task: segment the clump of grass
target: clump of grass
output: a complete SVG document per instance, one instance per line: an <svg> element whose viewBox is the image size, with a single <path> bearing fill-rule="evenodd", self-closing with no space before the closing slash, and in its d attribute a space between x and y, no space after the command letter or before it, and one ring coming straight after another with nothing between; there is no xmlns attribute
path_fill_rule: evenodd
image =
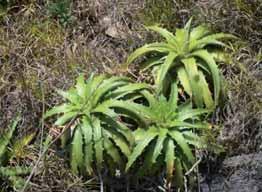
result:
<svg viewBox="0 0 262 192"><path fill-rule="evenodd" d="M243 153L249 153L257 151L261 144L259 132L261 123L260 121L262 114L262 102L261 98L262 84L261 78L259 78L259 65L260 61L256 58L256 53L249 47L241 45L239 48L238 46L232 56L232 65L228 65L224 66L225 81L228 92L228 101L225 109L223 113L224 117L222 120L224 127L221 137L228 149L227 154L232 155Z"/></svg>
<svg viewBox="0 0 262 192"><path fill-rule="evenodd" d="M65 26L72 22L73 16L72 18L71 9L71 0L57 0L53 2L50 2L47 7L48 11L48 14L52 17L58 20L61 25Z"/></svg>
<svg viewBox="0 0 262 192"><path fill-rule="evenodd" d="M138 14L138 18L146 25L160 24L160 23L167 27L174 26L174 25L176 21L174 20L175 16L175 9L174 4L172 0L161 1L153 0L146 0L144 6L146 7L139 13Z"/></svg>

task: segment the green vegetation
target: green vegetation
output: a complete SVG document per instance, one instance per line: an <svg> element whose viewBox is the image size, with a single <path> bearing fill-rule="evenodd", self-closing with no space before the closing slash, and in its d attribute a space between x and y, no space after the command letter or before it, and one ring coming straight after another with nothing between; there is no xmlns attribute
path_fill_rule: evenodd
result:
<svg viewBox="0 0 262 192"><path fill-rule="evenodd" d="M145 8L138 14L138 18L143 22L143 24L147 26L157 24L162 24L166 27L169 28L175 25L177 21L175 20L174 19L176 15L176 10L174 9L174 5L172 1L172 0L159 1L157 0L146 0L145 3Z"/></svg>
<svg viewBox="0 0 262 192"><path fill-rule="evenodd" d="M261 0L206 1L182 0L144 0L134 3L130 0L118 2L111 0L42 0L0 0L0 128L0 159L0 191L5 192L15 190L19 191L28 179L26 191L100 191L173 191L195 191L202 186L202 177L205 187L216 169L227 179L229 175L217 165L229 157L242 154L255 153L261 150L262 143L261 120L262 111L261 92L262 88L261 69L262 52L261 29L262 9ZM10 121L17 113L21 114L21 120ZM112 31L123 34L119 36L110 35ZM234 39L234 43L225 43L227 39ZM77 76L75 87L69 89ZM128 57L129 53L138 47L142 47L136 50ZM96 74L87 78L83 77L92 73ZM122 71L122 66L129 70ZM63 91L54 92L58 88ZM107 72L112 74L101 75ZM32 140L35 144L29 145ZM35 166L32 172L31 165ZM44 140L48 141L42 146Z"/></svg>
<svg viewBox="0 0 262 192"><path fill-rule="evenodd" d="M48 5L47 10L48 8L48 14L52 17L58 20L61 25L65 26L72 22L72 18L70 6L71 6L71 0L55 0L54 2L50 2Z"/></svg>
<svg viewBox="0 0 262 192"><path fill-rule="evenodd" d="M110 155L111 160L118 165L118 168L123 168L123 159L121 153L128 157L130 153L130 147L133 143L133 137L131 132L121 120L121 114L125 115L126 119L130 114L116 110L128 108L129 103L132 98L130 95L139 96L139 91L149 87L145 84L132 84L129 79L120 77L112 77L107 80L105 75L95 76L91 75L89 79L85 81L83 76L78 77L75 88L66 92L62 91L57 92L70 102L54 108L46 113L45 118L58 113L64 114L56 120L55 125L62 126L70 121L74 121L74 126L72 126L66 130L62 140L62 146L65 147L69 139L72 143L71 150L71 166L74 173L93 174L93 167L95 167L99 170L103 168L103 162L106 162L106 158L103 158L104 154ZM96 166L92 166L93 162ZM138 113L136 118L139 118Z"/></svg>
<svg viewBox="0 0 262 192"><path fill-rule="evenodd" d="M107 78L103 75L95 76L91 75L86 82L82 74L77 80L76 86L66 92L58 91L68 102L62 105L55 107L46 113L45 117L62 113L63 115L56 120L55 125L60 126L66 126L62 136L62 147L66 147L67 142L71 143L71 167L74 173L92 174L96 168L100 173L103 167L103 163L107 162L112 170L123 169L124 163L127 172L137 160L145 152L144 162L137 174L142 175L151 170L155 163L161 170L164 160L166 164L166 175L169 188L173 182L173 175L175 175L176 187L182 189L185 171L189 171L195 162L194 147L207 148L207 142L205 138L200 136L206 135L211 126L203 121L203 114L211 113L218 101L220 90L220 74L213 55L205 49L207 45L225 45L217 39L234 36L223 34L211 34L203 25L190 30L191 19L183 29L178 29L175 36L163 28L155 27L149 27L158 32L166 38L167 43L152 43L136 50L128 59L127 65L142 54L153 51L161 52L156 59L147 63L146 68L157 67L154 89L152 93L148 84L133 83L126 77L113 77ZM215 106L211 94L203 72L211 75L214 84ZM193 100L180 99L178 88L180 83ZM178 78L173 78L169 72L171 68L178 73ZM203 108L203 101L208 109ZM127 163L122 158L129 158ZM113 167L115 162L118 167ZM130 128L135 129L133 133ZM159 171L157 168L152 170ZM195 103L197 108L192 104Z"/></svg>
<svg viewBox="0 0 262 192"><path fill-rule="evenodd" d="M0 181L7 177L9 181L10 181L14 190L18 190L22 188L24 184L24 180L21 176L29 174L31 169L28 167L16 165L15 166L9 165L8 165L11 161L14 158L18 158L23 156L24 147L29 144L29 143L32 139L32 135L27 138L25 138L14 143L13 148L9 149L10 143L18 124L20 120L20 117L17 117L13 122L8 131L0 137Z"/></svg>
<svg viewBox="0 0 262 192"><path fill-rule="evenodd" d="M213 34L203 25L191 29L191 18L183 29L177 29L175 35L174 35L165 29L155 26L147 28L157 32L165 38L166 42L158 42L144 45L129 56L127 63L127 65L134 61L138 57L150 52L156 52L153 56L143 64L142 68L145 70L153 68L155 83L159 93L166 93L170 86L171 82L178 81L185 93L190 96L194 102L198 107L203 107L204 103L206 107L211 108L217 106L221 88L220 81L221 81L218 67L214 59L212 54L216 54L216 50L209 46L225 46L225 44L218 40L226 38L233 38L234 36L222 33ZM212 79L214 90L214 100L212 96L206 76Z"/></svg>
<svg viewBox="0 0 262 192"><path fill-rule="evenodd" d="M202 135L209 131L212 126L201 120L202 115L212 111L205 109L192 109L192 103L190 102L183 103L178 105L178 91L176 81L172 85L172 89L168 99L162 95L154 97L154 95L148 96L150 105L148 107L144 106L140 106L141 115L144 115L147 120L147 124L145 128L140 127L134 132L136 143L131 155L130 156L126 167L127 171L143 153L143 166L139 169L138 174L142 175L149 172L151 174L160 171L165 161L166 167L167 186L172 186L169 184L173 183L181 190L183 188L184 176L185 171L187 171L192 167L195 162L195 156L192 151L193 147L202 148L206 148L206 140L198 135ZM173 179L173 175L175 175L175 183Z"/></svg>

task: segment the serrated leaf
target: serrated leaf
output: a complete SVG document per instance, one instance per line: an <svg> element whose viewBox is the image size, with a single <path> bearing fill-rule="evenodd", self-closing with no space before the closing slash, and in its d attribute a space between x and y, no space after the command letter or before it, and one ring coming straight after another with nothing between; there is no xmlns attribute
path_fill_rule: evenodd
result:
<svg viewBox="0 0 262 192"><path fill-rule="evenodd" d="M155 137L157 135L156 131L155 133L149 133L145 136L144 140L139 141L139 142L135 147L133 151L130 156L129 156L127 165L126 166L126 171L128 171L133 164L142 153L148 145Z"/></svg>
<svg viewBox="0 0 262 192"><path fill-rule="evenodd" d="M188 74L187 75L186 71L184 67L179 67L178 66L177 71L178 78L182 86L187 94L191 97L192 97L192 92L189 79Z"/></svg>
<svg viewBox="0 0 262 192"><path fill-rule="evenodd" d="M152 161L153 155L155 149L155 145L154 141L153 143L151 142L147 148L146 153L145 151L145 156L144 156L145 158L143 164L139 169L138 172L138 176L141 177L145 175L147 171L148 172L152 172L151 171L153 167L152 165L153 165ZM154 166L155 168L155 165Z"/></svg>
<svg viewBox="0 0 262 192"><path fill-rule="evenodd" d="M184 132L183 133L185 140L186 138L187 143L194 146L198 148L203 148L207 146L204 143L203 138L200 137L196 134L191 131L186 131Z"/></svg>
<svg viewBox="0 0 262 192"><path fill-rule="evenodd" d="M168 52L173 48L168 45L169 44L163 43L150 43L152 44L147 44L135 50L128 58L126 63L124 67L126 67L127 68L129 64L133 62L134 60L140 56L141 56L149 52L154 52L152 51L158 52L162 52L160 53L165 52L163 53Z"/></svg>
<svg viewBox="0 0 262 192"><path fill-rule="evenodd" d="M118 164L122 169L123 165L123 161L120 154L114 145L113 142L112 142L107 138L106 137L104 141L104 145L105 151L106 151L108 155L110 155L114 162Z"/></svg>
<svg viewBox="0 0 262 192"><path fill-rule="evenodd" d="M169 132L169 134L174 140L181 149L182 151L185 155L189 162L193 164L195 160L194 155L192 153L191 149L186 142L182 134L183 133L181 133L177 131L171 131L173 132Z"/></svg>
<svg viewBox="0 0 262 192"><path fill-rule="evenodd" d="M95 154L96 160L97 168L100 169L102 168L103 158L103 143L102 130L99 119L94 119L93 126L94 143Z"/></svg>
<svg viewBox="0 0 262 192"><path fill-rule="evenodd" d="M112 128L107 128L109 129L105 129L104 132L107 137L112 139L113 142L114 140L115 145L118 146L118 147L123 154L127 157L129 156L131 152L130 148L128 144L129 141L128 141L118 132Z"/></svg>
<svg viewBox="0 0 262 192"><path fill-rule="evenodd" d="M194 119L192 118L196 117L200 115L211 113L213 111L210 109L206 109L201 108L197 109L187 109L186 111L186 109L182 111L181 109L180 112L178 114L177 120L182 121L189 119Z"/></svg>
<svg viewBox="0 0 262 192"><path fill-rule="evenodd" d="M117 100L109 100L103 103L103 105L105 105L109 108L114 108L122 111L123 114L126 114L134 119L138 121L142 124L146 124L146 116L150 116L150 112L149 108L139 104L137 104L133 102ZM120 113L119 111L118 113Z"/></svg>
<svg viewBox="0 0 262 192"><path fill-rule="evenodd" d="M76 107L72 105L68 104L61 104L63 105L53 107L53 108L45 113L44 118L46 118L56 114L62 113L66 113L71 111L75 109L76 109Z"/></svg>
<svg viewBox="0 0 262 192"><path fill-rule="evenodd" d="M131 146L134 142L134 138L130 129L123 123L118 121L118 120L116 119L120 117L114 117L116 118L108 116L106 117L100 118L101 120L102 121L107 124L111 127L115 129L116 133L117 131L118 133L123 135L130 144Z"/></svg>
<svg viewBox="0 0 262 192"><path fill-rule="evenodd" d="M109 98L119 99L125 96L130 93L133 93L140 90L145 89L151 89L150 85L143 83L131 83L133 84L128 84L121 87L120 87L112 92L108 95L106 96Z"/></svg>
<svg viewBox="0 0 262 192"><path fill-rule="evenodd" d="M68 122L69 121L70 121L76 117L79 113L77 112L69 112L67 113L66 113L60 117L56 120L55 125L60 126L61 126Z"/></svg>
<svg viewBox="0 0 262 192"><path fill-rule="evenodd" d="M173 65L174 61L178 55L176 53L172 52L170 52L167 57L165 61L161 66L157 76L156 83L155 81L158 91L160 91L161 92L163 88L164 79L165 79L168 72L172 65Z"/></svg>
<svg viewBox="0 0 262 192"><path fill-rule="evenodd" d="M146 130L141 128L137 128L137 129L133 131L133 134L135 138L136 143L137 142L141 140L145 140L144 139L146 136Z"/></svg>
<svg viewBox="0 0 262 192"><path fill-rule="evenodd" d="M209 34L210 32L206 26L204 25L200 25L196 27L192 29L192 30L190 34L190 40L191 42L195 40L197 40Z"/></svg>
<svg viewBox="0 0 262 192"><path fill-rule="evenodd" d="M108 79L105 79L101 85L100 85L99 89L96 90L94 95L93 98L92 103L95 105L99 102L106 93L108 93L116 88L120 86L126 85L126 84L131 81L128 78L124 77L112 77Z"/></svg>
<svg viewBox="0 0 262 192"><path fill-rule="evenodd" d="M8 128L7 132L3 134L0 138L0 166L2 163L2 159L7 149L7 147L10 142L11 138L12 138L15 131L17 127L18 123L21 119L21 117L19 114L12 122L11 126Z"/></svg>
<svg viewBox="0 0 262 192"><path fill-rule="evenodd" d="M72 143L71 150L71 167L72 171L76 174L83 171L84 163L83 146L83 138L81 128L79 125L75 130Z"/></svg>
<svg viewBox="0 0 262 192"><path fill-rule="evenodd" d="M11 158L15 157L18 158L22 158L26 156L27 152L25 150L26 147L28 146L35 136L35 132L34 132L30 134L29 134L14 142L13 146L12 147L11 154Z"/></svg>
<svg viewBox="0 0 262 192"><path fill-rule="evenodd" d="M82 99L86 99L89 94L89 91L91 90L89 90L85 81L84 76L82 73L77 79L76 88L78 94Z"/></svg>
<svg viewBox="0 0 262 192"><path fill-rule="evenodd" d="M175 171L174 180L175 186L178 191L183 189L184 183L184 179L183 168L181 162L179 158L176 158L175 161L174 165Z"/></svg>
<svg viewBox="0 0 262 192"><path fill-rule="evenodd" d="M177 83L175 80L173 83L172 81L171 87L171 91L168 103L170 104L173 110L176 110L177 109L178 97L178 90Z"/></svg>
<svg viewBox="0 0 262 192"><path fill-rule="evenodd" d="M217 106L219 100L220 90L221 90L220 83L220 76L218 67L212 56L205 50L200 50L192 53L192 55L200 58L204 60L207 64L211 72L213 80L214 88L214 94L215 102L215 106Z"/></svg>
<svg viewBox="0 0 262 192"><path fill-rule="evenodd" d="M204 75L201 70L200 72L199 70L200 84L202 89L203 99L206 107L210 109L214 108L214 103L211 92L209 88L208 84Z"/></svg>
<svg viewBox="0 0 262 192"><path fill-rule="evenodd" d="M154 150L151 161L153 162L151 163L156 163L156 161L162 150L164 141L165 141L168 130L164 128L160 128L156 144Z"/></svg>
<svg viewBox="0 0 262 192"><path fill-rule="evenodd" d="M81 98L77 93L76 89L71 89L67 91L59 90L57 90L57 93L63 97L65 99L69 101L74 104L78 104L80 102L78 101L82 99Z"/></svg>
<svg viewBox="0 0 262 192"><path fill-rule="evenodd" d="M198 107L202 107L203 105L203 99L200 83L200 79L198 70L196 62L194 58L186 58L188 59L183 59L182 62L184 63L185 67L189 80L190 85L192 92L193 99Z"/></svg>
<svg viewBox="0 0 262 192"><path fill-rule="evenodd" d="M185 29L177 29L175 33L177 45L178 49L179 47L179 52L177 53L182 54L183 54L185 50L185 47L187 47L188 39L188 31Z"/></svg>
<svg viewBox="0 0 262 192"><path fill-rule="evenodd" d="M150 26L146 28L154 31L158 33L165 38L168 43L173 46L177 49L178 48L177 45L178 44L176 40L176 38L172 33L165 29L157 26Z"/></svg>
<svg viewBox="0 0 262 192"><path fill-rule="evenodd" d="M66 130L63 130L63 134L62 134L60 139L61 141L61 148L65 148L67 146L68 142L71 138L71 128L67 128Z"/></svg>
<svg viewBox="0 0 262 192"><path fill-rule="evenodd" d="M144 62L143 62L141 67L140 65L141 71L141 72L145 72L147 70L163 63L164 63L164 61L166 58L166 56L155 56L157 57L149 58Z"/></svg>
<svg viewBox="0 0 262 192"><path fill-rule="evenodd" d="M30 173L31 171L33 169L25 166L15 166L13 167L0 167L0 176L7 177L13 176L26 175Z"/></svg>
<svg viewBox="0 0 262 192"><path fill-rule="evenodd" d="M186 128L201 129L207 129L211 126L209 124L203 123L191 123L180 121L173 121L171 122L165 126L172 127L179 127L180 129L182 128Z"/></svg>
<svg viewBox="0 0 262 192"><path fill-rule="evenodd" d="M82 121L81 127L82 131L84 140L84 164L87 171L89 175L93 173L92 165L93 159L93 153L94 155L93 148L93 128L91 124L87 118L83 116Z"/></svg>
<svg viewBox="0 0 262 192"><path fill-rule="evenodd" d="M168 139L167 142L165 149L165 160L166 164L167 178L168 182L170 182L171 181L173 177L174 165L174 161L176 157L175 156L175 147L174 143L172 139Z"/></svg>

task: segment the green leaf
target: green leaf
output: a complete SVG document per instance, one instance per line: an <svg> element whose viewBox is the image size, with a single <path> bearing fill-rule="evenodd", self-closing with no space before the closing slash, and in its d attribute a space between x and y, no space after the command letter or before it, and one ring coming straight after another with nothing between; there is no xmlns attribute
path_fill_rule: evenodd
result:
<svg viewBox="0 0 262 192"><path fill-rule="evenodd" d="M184 29L189 33L191 28L191 25L193 18L192 16L187 22L185 25Z"/></svg>
<svg viewBox="0 0 262 192"><path fill-rule="evenodd" d="M176 36L177 47L179 48L179 52L177 53L182 54L183 54L185 50L185 49L188 45L188 31L185 29L177 29L175 34Z"/></svg>
<svg viewBox="0 0 262 192"><path fill-rule="evenodd" d="M102 97L109 92L120 86L126 85L126 84L131 81L127 78L125 77L111 77L111 78L104 80L102 84L100 85L99 89L97 89L94 95L92 102L95 106L100 100L101 102Z"/></svg>
<svg viewBox="0 0 262 192"><path fill-rule="evenodd" d="M86 83L85 82L84 75L82 74L77 78L76 89L78 94L82 99L86 99L89 94L89 90L90 91L88 88Z"/></svg>
<svg viewBox="0 0 262 192"><path fill-rule="evenodd" d="M193 99L198 107L202 107L203 105L203 101L201 88L200 83L200 79L198 70L197 65L194 58L186 58L188 59L183 59L182 62L184 63L185 67L189 80L192 91L193 97Z"/></svg>
<svg viewBox="0 0 262 192"><path fill-rule="evenodd" d="M34 131L33 133L26 135L20 139L14 142L14 143L11 150L11 158L9 159L15 158L13 157L19 158L23 158L27 154L26 150L25 150L27 146L28 146L35 136L36 133Z"/></svg>
<svg viewBox="0 0 262 192"><path fill-rule="evenodd" d="M61 104L63 105L53 107L53 108L45 113L44 118L46 118L56 114L62 113L66 113L71 111L77 109L75 106L68 104Z"/></svg>
<svg viewBox="0 0 262 192"><path fill-rule="evenodd" d="M150 116L150 113L149 108L139 104L137 104L133 102L117 100L112 100L112 99L103 103L103 105L107 106L109 108L121 109L123 111L122 114L126 114L134 119L138 121L142 124L146 124L146 117ZM120 113L119 111L118 113Z"/></svg>
<svg viewBox="0 0 262 192"><path fill-rule="evenodd" d="M139 128L137 128L137 129L133 131L133 134L135 138L135 141L138 142L141 140L144 140L147 134L145 129Z"/></svg>
<svg viewBox="0 0 262 192"><path fill-rule="evenodd" d="M200 72L199 70L200 84L202 88L203 99L205 104L207 108L212 109L214 108L214 103L211 92L210 91L208 84L204 75L201 70Z"/></svg>
<svg viewBox="0 0 262 192"><path fill-rule="evenodd" d="M94 155L93 148L93 128L91 124L87 118L85 117L83 117L82 120L81 130L82 130L84 141L84 164L86 168L88 174L91 175L93 172L92 166L93 158L93 153Z"/></svg>
<svg viewBox="0 0 262 192"><path fill-rule="evenodd" d="M171 127L187 128L202 129L207 129L211 126L209 124L201 123L189 123L181 121L172 121L172 122L166 125L166 126Z"/></svg>
<svg viewBox="0 0 262 192"><path fill-rule="evenodd" d="M176 187L178 191L182 190L184 185L184 179L183 168L181 164L181 160L178 158L176 158L175 161L174 165L175 171L174 179L175 183L174 181Z"/></svg>
<svg viewBox="0 0 262 192"><path fill-rule="evenodd" d="M205 50L200 50L192 53L192 56L195 56L200 58L206 62L211 72L213 80L214 87L214 91L215 105L216 106L218 105L219 97L221 88L220 85L220 76L218 67L212 56Z"/></svg>
<svg viewBox="0 0 262 192"><path fill-rule="evenodd" d="M94 120L93 124L94 128L93 127L94 135L94 144L95 154L97 166L98 169L100 169L102 168L103 158L103 142L102 131L102 127L101 127L99 119L94 119L93 122Z"/></svg>
<svg viewBox="0 0 262 192"><path fill-rule="evenodd" d="M160 128L158 138L155 146L154 151L152 158L152 163L156 163L157 158L160 154L162 150L164 141L165 141L168 130L164 128Z"/></svg>
<svg viewBox="0 0 262 192"><path fill-rule="evenodd" d="M175 48L177 49L177 44L178 44L176 40L176 38L172 33L165 29L157 26L150 26L146 28L154 31L158 33L165 38L167 42Z"/></svg>
<svg viewBox="0 0 262 192"><path fill-rule="evenodd" d="M174 161L176 157L175 156L175 147L174 143L172 139L168 139L167 142L167 144L165 148L165 159L166 165L167 177L168 183L172 180L173 176L174 166Z"/></svg>
<svg viewBox="0 0 262 192"><path fill-rule="evenodd" d="M83 140L81 128L79 125L75 130L73 139L72 143L71 152L71 168L74 173L77 174L78 174L80 170L82 172L84 165L83 145Z"/></svg>
<svg viewBox="0 0 262 192"><path fill-rule="evenodd" d="M184 133L183 131L184 138L185 138L187 143L194 146L198 148L202 148L206 147L206 145L203 138L199 137L196 133L194 133L191 131L185 131Z"/></svg>
<svg viewBox="0 0 262 192"><path fill-rule="evenodd" d="M92 74L89 80L88 81L88 85L90 82L91 86L91 93L93 94L100 86L106 78L106 76L104 75L100 75L93 77ZM90 97L92 96L94 95L90 95Z"/></svg>
<svg viewBox="0 0 262 192"><path fill-rule="evenodd" d="M177 83L178 82L174 81L171 86L171 91L168 103L172 106L172 109L176 110L178 101L178 90Z"/></svg>
<svg viewBox="0 0 262 192"><path fill-rule="evenodd" d="M191 109L182 111L178 113L178 115L177 120L182 121L189 119L191 119L200 115L207 114L207 113L211 113L213 111L210 109L204 109L201 108L197 109Z"/></svg>
<svg viewBox="0 0 262 192"><path fill-rule="evenodd" d="M187 94L191 97L192 97L192 92L189 79L188 74L187 75L186 71L184 67L179 67L178 66L177 71L178 78L182 86Z"/></svg>
<svg viewBox="0 0 262 192"><path fill-rule="evenodd" d="M190 42L197 40L209 34L210 32L206 26L204 25L200 25L198 26L194 28L193 28L190 34Z"/></svg>
<svg viewBox="0 0 262 192"><path fill-rule="evenodd" d="M11 183L12 187L14 191L21 191L23 188L26 182L27 181L23 178L19 176L9 176L8 178Z"/></svg>
<svg viewBox="0 0 262 192"><path fill-rule="evenodd" d="M32 169L28 167L23 166L7 167L1 167L0 165L0 176L6 177L15 176L22 175L26 175L30 173Z"/></svg>
<svg viewBox="0 0 262 192"><path fill-rule="evenodd" d="M195 160L194 155L193 155L191 150L187 143L186 142L182 134L183 133L181 133L177 131L173 131L169 132L169 134L175 141L182 150L182 151L185 155L187 158L189 162L193 164Z"/></svg>
<svg viewBox="0 0 262 192"><path fill-rule="evenodd" d="M71 89L67 91L59 90L57 90L58 94L62 96L64 98L70 101L70 102L74 104L78 104L81 99L81 98L77 93L76 89Z"/></svg>
<svg viewBox="0 0 262 192"><path fill-rule="evenodd" d="M120 87L112 92L108 95L107 94L107 98L112 98L119 99L125 96L130 93L133 93L140 90L145 89L151 89L150 85L149 85L145 83L133 83L131 84L125 85L121 87Z"/></svg>
<svg viewBox="0 0 262 192"><path fill-rule="evenodd" d="M148 145L155 137L158 134L155 132L149 132L151 133L147 133L147 134L144 139L144 140L139 141L139 142L135 147L133 151L130 156L129 156L127 165L126 166L126 170L127 172L136 160L142 153Z"/></svg>
<svg viewBox="0 0 262 192"><path fill-rule="evenodd" d="M152 166L153 163L152 162L153 155L155 148L155 143L150 143L149 146L148 146L144 156L145 157L142 167L141 165L138 171L138 177L141 177L145 175L147 171L148 172L151 172L153 167ZM155 168L155 165L154 166Z"/></svg>
<svg viewBox="0 0 262 192"><path fill-rule="evenodd" d="M80 114L77 112L69 112L67 113L66 113L60 117L56 120L55 125L60 126L61 126L68 122L69 121L70 121L76 117L76 116Z"/></svg>
<svg viewBox="0 0 262 192"><path fill-rule="evenodd" d="M208 45L215 45L222 46L226 46L225 44L220 41L217 40L222 39L236 39L236 37L234 35L222 33L218 33L214 34L208 35L204 37L202 35L202 38L197 40L193 41L190 42L190 51L203 48Z"/></svg>
<svg viewBox="0 0 262 192"><path fill-rule="evenodd" d="M65 148L67 146L68 142L71 138L71 128L67 128L66 130L62 130L65 132L61 135L61 148Z"/></svg>
<svg viewBox="0 0 262 192"><path fill-rule="evenodd" d="M105 134L106 132L107 137L111 138L114 142L119 148L123 154L127 157L129 156L131 152L129 146L127 142L123 137L121 134L116 131L115 131L112 129L107 129L109 130L104 130Z"/></svg>
<svg viewBox="0 0 262 192"><path fill-rule="evenodd" d="M142 68L141 72L145 72L145 71L158 65L163 64L166 58L166 56L155 56L157 57L150 58L149 57L146 61L142 63L141 70Z"/></svg>
<svg viewBox="0 0 262 192"><path fill-rule="evenodd" d="M107 117L100 118L102 119L100 120L107 124L111 127L115 129L118 133L122 134L130 144L131 146L134 142L134 138L131 131L125 124L118 121L117 118L120 118L118 117L114 118L109 116Z"/></svg>
<svg viewBox="0 0 262 192"><path fill-rule="evenodd" d="M172 65L173 65L174 61L178 55L176 53L172 52L170 52L167 57L165 61L161 66L159 71L158 74L156 81L157 82L155 82L158 88L158 91L161 92L163 88L163 86L164 80L168 72Z"/></svg>
<svg viewBox="0 0 262 192"><path fill-rule="evenodd" d="M125 67L129 67L127 66L134 61L134 60L140 56L141 56L149 52L153 52L153 51L162 53L166 53L170 51L171 49L172 51L172 47L169 47L171 46L165 43L157 43L159 42L155 43L147 44L137 49L129 56L125 65Z"/></svg>
<svg viewBox="0 0 262 192"><path fill-rule="evenodd" d="M11 138L12 138L15 131L20 120L21 120L21 116L19 114L13 121L10 127L8 128L9 130L0 137L0 166L2 162L2 159L6 151L7 147L10 142Z"/></svg>
<svg viewBox="0 0 262 192"><path fill-rule="evenodd" d="M112 142L107 138L105 138L104 142L104 146L106 151L109 156L111 156L111 157L115 163L117 163L122 169L123 165L123 161L120 154Z"/></svg>

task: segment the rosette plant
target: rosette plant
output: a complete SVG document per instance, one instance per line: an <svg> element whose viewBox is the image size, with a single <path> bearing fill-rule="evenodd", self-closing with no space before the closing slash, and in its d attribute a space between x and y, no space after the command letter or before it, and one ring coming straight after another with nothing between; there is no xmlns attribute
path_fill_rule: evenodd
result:
<svg viewBox="0 0 262 192"><path fill-rule="evenodd" d="M175 179L175 184L177 188L182 188L185 170L186 172L194 165L195 161L194 148L206 148L206 141L201 136L210 131L210 125L201 119L201 115L206 115L211 111L208 109L192 109L190 102L188 103L178 104L178 89L175 81L172 85L172 89L168 98L162 95L158 96L155 96L149 93L146 95L150 106L145 106L134 103L130 103L129 106L133 105L136 111L140 111L146 123L146 127L140 127L134 132L136 143L131 154L129 155L128 162L126 166L126 172L130 169L132 165L140 159L143 165L138 172L140 175L146 173L162 170L165 165L166 169L167 184L173 183L173 179Z"/></svg>
<svg viewBox="0 0 262 192"><path fill-rule="evenodd" d="M187 23L184 28L176 30L175 35L165 29L157 26L146 27L158 33L165 38L165 42L157 42L144 45L133 52L127 59L126 66L127 66L139 57L150 52L152 57L146 60L142 67L143 70L152 69L155 82L159 94L163 93L167 95L171 82L177 80L182 88L183 92L187 94L192 100L196 106L201 107L205 106L209 108L212 108L218 104L221 87L220 82L221 80L219 70L214 57L218 49L212 49L216 47L226 46L221 40L227 38L234 38L233 35L222 33L213 34L206 26L201 25L191 29L191 18Z"/></svg>
<svg viewBox="0 0 262 192"><path fill-rule="evenodd" d="M73 121L70 129L65 130L62 139L62 146L65 147L67 143L71 144L70 150L71 158L70 162L72 170L76 173L87 174L92 174L96 168L99 172L103 167L105 162L112 168L124 168L124 158L129 156L131 152L130 148L134 141L133 135L131 131L122 120L122 117L127 118L133 114L127 113L122 108L128 107L128 102L132 102L133 99L141 97L140 91L150 88L148 85L140 83L134 83L129 79L125 77L111 77L109 78L104 75L99 75L97 76L91 75L88 80L84 80L83 74L77 78L76 86L67 91L57 91L66 101L66 103L55 107L45 113L45 118L59 113L60 115L54 124L58 126L64 126ZM139 120L139 115L136 113L136 120Z"/></svg>

